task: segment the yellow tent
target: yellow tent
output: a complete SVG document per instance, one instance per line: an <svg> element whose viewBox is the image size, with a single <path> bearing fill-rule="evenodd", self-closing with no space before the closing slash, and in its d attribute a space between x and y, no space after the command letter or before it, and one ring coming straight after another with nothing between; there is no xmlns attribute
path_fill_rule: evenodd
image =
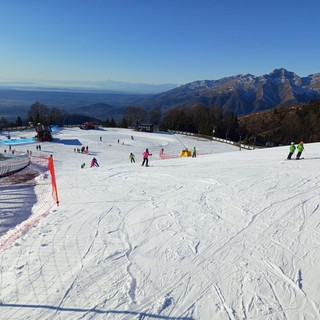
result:
<svg viewBox="0 0 320 320"><path fill-rule="evenodd" d="M190 152L187 148L186 150L182 150L180 153L180 157L190 157L191 155L191 150Z"/></svg>

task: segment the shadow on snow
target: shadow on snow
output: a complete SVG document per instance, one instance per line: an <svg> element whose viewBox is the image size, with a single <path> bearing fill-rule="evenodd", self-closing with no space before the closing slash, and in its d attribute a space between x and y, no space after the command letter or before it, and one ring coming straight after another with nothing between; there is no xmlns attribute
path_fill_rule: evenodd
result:
<svg viewBox="0 0 320 320"><path fill-rule="evenodd" d="M90 312L98 314L116 314L131 315L148 317L157 319L180 320L193 320L193 318L189 317L171 317L165 316L146 313L141 312L129 311L106 310L94 309L95 308L90 309L76 308L67 308L56 306L44 305L22 304L21 304L0 303L0 308L7 307L14 308L47 309L56 311L71 312L77 312L82 313L80 312L86 313Z"/></svg>

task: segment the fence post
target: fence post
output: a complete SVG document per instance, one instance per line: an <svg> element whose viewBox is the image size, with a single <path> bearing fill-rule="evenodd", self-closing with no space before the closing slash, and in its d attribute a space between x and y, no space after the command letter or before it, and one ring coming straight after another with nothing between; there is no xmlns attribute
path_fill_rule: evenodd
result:
<svg viewBox="0 0 320 320"><path fill-rule="evenodd" d="M56 181L54 166L54 163L52 155L51 154L48 160L48 168L51 175L52 190L54 199L55 199L57 206L59 206L59 201L57 188Z"/></svg>

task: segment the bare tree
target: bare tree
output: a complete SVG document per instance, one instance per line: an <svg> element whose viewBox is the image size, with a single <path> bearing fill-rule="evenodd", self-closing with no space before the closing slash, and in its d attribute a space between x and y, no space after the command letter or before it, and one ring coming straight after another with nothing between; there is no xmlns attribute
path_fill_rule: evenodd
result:
<svg viewBox="0 0 320 320"><path fill-rule="evenodd" d="M130 127L134 127L138 126L141 122L145 120L146 118L147 113L144 107L134 106L128 106L125 110L124 114L124 118L125 118L127 122Z"/></svg>
<svg viewBox="0 0 320 320"><path fill-rule="evenodd" d="M159 124L161 122L162 114L161 109L159 107L155 107L151 110L150 115L150 119L153 125L154 124Z"/></svg>
<svg viewBox="0 0 320 320"><path fill-rule="evenodd" d="M197 129L197 133L202 134L207 134L207 135L211 134L212 128L212 121L209 117L209 112L208 108L200 104L197 104L192 110L194 124Z"/></svg>
<svg viewBox="0 0 320 320"><path fill-rule="evenodd" d="M49 118L49 108L45 105L39 102L36 102L32 104L29 111L28 112L28 119L31 120L31 118L34 125L40 123L44 124L48 124Z"/></svg>

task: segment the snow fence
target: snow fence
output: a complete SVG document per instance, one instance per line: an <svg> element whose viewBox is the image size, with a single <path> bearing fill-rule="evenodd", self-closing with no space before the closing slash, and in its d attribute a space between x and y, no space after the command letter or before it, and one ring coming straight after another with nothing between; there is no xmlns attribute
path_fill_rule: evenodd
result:
<svg viewBox="0 0 320 320"><path fill-rule="evenodd" d="M0 178L14 173L19 171L25 168L30 164L30 160L29 156L25 155L6 155L0 154Z"/></svg>
<svg viewBox="0 0 320 320"><path fill-rule="evenodd" d="M51 212L59 203L58 195L55 176L53 157L41 156L30 156L31 162L26 168L15 173L6 175L0 179L0 251L14 243L43 218Z"/></svg>

